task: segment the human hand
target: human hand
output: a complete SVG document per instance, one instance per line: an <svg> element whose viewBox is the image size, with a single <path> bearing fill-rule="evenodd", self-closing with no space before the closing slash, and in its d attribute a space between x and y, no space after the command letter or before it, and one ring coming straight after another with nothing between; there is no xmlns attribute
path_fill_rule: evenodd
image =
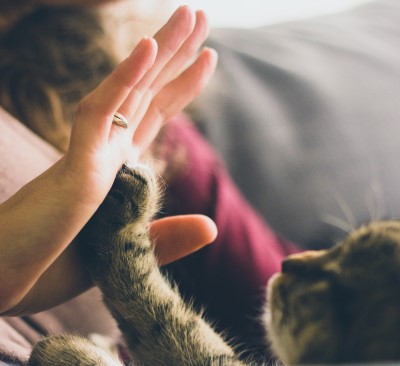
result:
<svg viewBox="0 0 400 366"><path fill-rule="evenodd" d="M0 272L0 286L2 296L0 303L0 312L17 314L38 311L66 300L78 294L90 285L83 264L70 244L104 199L110 188L117 172L124 162L135 160L151 141L164 121L178 112L200 92L212 74L216 63L216 54L208 48L202 51L191 66L181 73L182 69L191 59L207 35L207 23L204 13L200 11L193 14L188 7L180 7L166 25L152 38L143 39L129 57L81 103L72 132L70 147L65 156L45 172L25 186L15 195L0 206L0 250L2 254L2 264ZM149 229L156 240L158 256L162 265L191 252L213 240L216 230L210 220L200 216L190 216L165 219L154 222ZM129 119L129 127L125 129L113 124L111 119L117 110Z"/></svg>
<svg viewBox="0 0 400 366"><path fill-rule="evenodd" d="M163 122L183 109L203 88L213 73L216 63L216 52L205 48L190 67L181 72L184 67L193 57L208 34L207 20L203 12L199 11L194 15L188 7L184 6L178 9L163 28L153 38L144 38L137 46L130 56L118 66L114 72L80 103L73 128L69 150L60 163L63 179L62 183L72 189L76 198L97 207L109 190L117 172L123 163L135 161L140 153L146 148L156 135ZM117 111L125 116L129 121L129 127L125 129L112 123L113 115Z"/></svg>

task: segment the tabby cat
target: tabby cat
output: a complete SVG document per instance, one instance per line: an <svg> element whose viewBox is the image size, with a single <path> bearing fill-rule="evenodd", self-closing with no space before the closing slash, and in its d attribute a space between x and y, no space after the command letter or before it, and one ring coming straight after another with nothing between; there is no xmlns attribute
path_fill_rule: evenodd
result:
<svg viewBox="0 0 400 366"><path fill-rule="evenodd" d="M328 250L307 252L290 256L282 263L282 273L276 275L269 281L268 292L268 307L265 318L271 346L276 355L287 364L338 363L356 363L400 360L400 221L387 221L374 223L354 231L340 244Z"/></svg>
<svg viewBox="0 0 400 366"><path fill-rule="evenodd" d="M292 255L282 263L282 272L271 279L268 288L268 306L265 317L272 349L285 364L314 363L340 363L394 360L400 360L399 334L400 330L400 222L379 222L354 232L341 244L329 250ZM197 366L210 365L252 365L251 361L241 361L235 351L204 319L182 300L177 290L160 273L146 226L157 209L158 198L156 179L150 170L143 167L129 168L125 166L119 173L107 198L81 234L82 252L92 277L103 293L105 303L120 327L133 358L133 365ZM31 355L30 365L56 366L73 365L123 365L118 361L86 340L67 335L46 338L37 344Z"/></svg>

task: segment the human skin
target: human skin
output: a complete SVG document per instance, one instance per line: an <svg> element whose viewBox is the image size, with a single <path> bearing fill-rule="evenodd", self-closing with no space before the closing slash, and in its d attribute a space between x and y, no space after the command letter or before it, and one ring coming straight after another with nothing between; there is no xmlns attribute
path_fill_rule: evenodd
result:
<svg viewBox="0 0 400 366"><path fill-rule="evenodd" d="M96 89L83 99L78 108L68 151L58 162L0 206L0 312L4 315L19 315L40 311L65 301L87 289L91 284L74 246L70 244L104 199L109 190L120 167L126 162L134 164L153 139L164 122L184 108L202 90L214 71L217 57L214 50L203 49L192 64L182 72L183 67L193 58L208 32L207 22L203 11L194 13L187 7L180 7L154 37L142 39L129 57L122 62ZM202 216L195 216L168 218L154 222L149 230L156 239L156 250L161 264L166 264L212 241L216 234L216 229L211 220ZM112 123L112 117L117 110L129 119L129 126L126 130Z"/></svg>

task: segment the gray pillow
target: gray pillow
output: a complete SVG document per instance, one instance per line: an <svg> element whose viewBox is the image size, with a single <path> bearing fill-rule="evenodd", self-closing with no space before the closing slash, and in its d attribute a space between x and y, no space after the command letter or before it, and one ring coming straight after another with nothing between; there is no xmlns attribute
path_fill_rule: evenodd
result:
<svg viewBox="0 0 400 366"><path fill-rule="evenodd" d="M275 229L305 247L311 248L328 246L344 236L345 231L373 219L400 217L400 2L396 0L384 0L373 2L344 13L257 29L223 29L213 31L208 44L218 50L220 58L216 78L199 102L195 117L202 131L222 155L232 175L244 194Z"/></svg>

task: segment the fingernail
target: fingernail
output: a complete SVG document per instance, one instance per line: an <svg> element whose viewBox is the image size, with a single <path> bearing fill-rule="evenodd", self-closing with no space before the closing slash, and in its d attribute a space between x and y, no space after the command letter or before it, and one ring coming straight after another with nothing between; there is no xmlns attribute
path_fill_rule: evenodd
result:
<svg viewBox="0 0 400 366"><path fill-rule="evenodd" d="M174 13L172 17L173 18L174 18L178 15L179 11L183 9L183 8L187 8L190 12L192 12L191 7L188 5L181 5L181 7L180 5Z"/></svg>
<svg viewBox="0 0 400 366"><path fill-rule="evenodd" d="M203 50L207 50L208 51L214 55L214 57L218 59L218 52L213 48L208 47L204 47Z"/></svg>
<svg viewBox="0 0 400 366"><path fill-rule="evenodd" d="M147 39L143 38L137 43L137 44L134 49L134 52L140 50L142 47L143 49L144 43L144 41Z"/></svg>
<svg viewBox="0 0 400 366"><path fill-rule="evenodd" d="M150 38L146 34L137 44L133 50L131 54L132 55L139 53L145 46L147 42Z"/></svg>

